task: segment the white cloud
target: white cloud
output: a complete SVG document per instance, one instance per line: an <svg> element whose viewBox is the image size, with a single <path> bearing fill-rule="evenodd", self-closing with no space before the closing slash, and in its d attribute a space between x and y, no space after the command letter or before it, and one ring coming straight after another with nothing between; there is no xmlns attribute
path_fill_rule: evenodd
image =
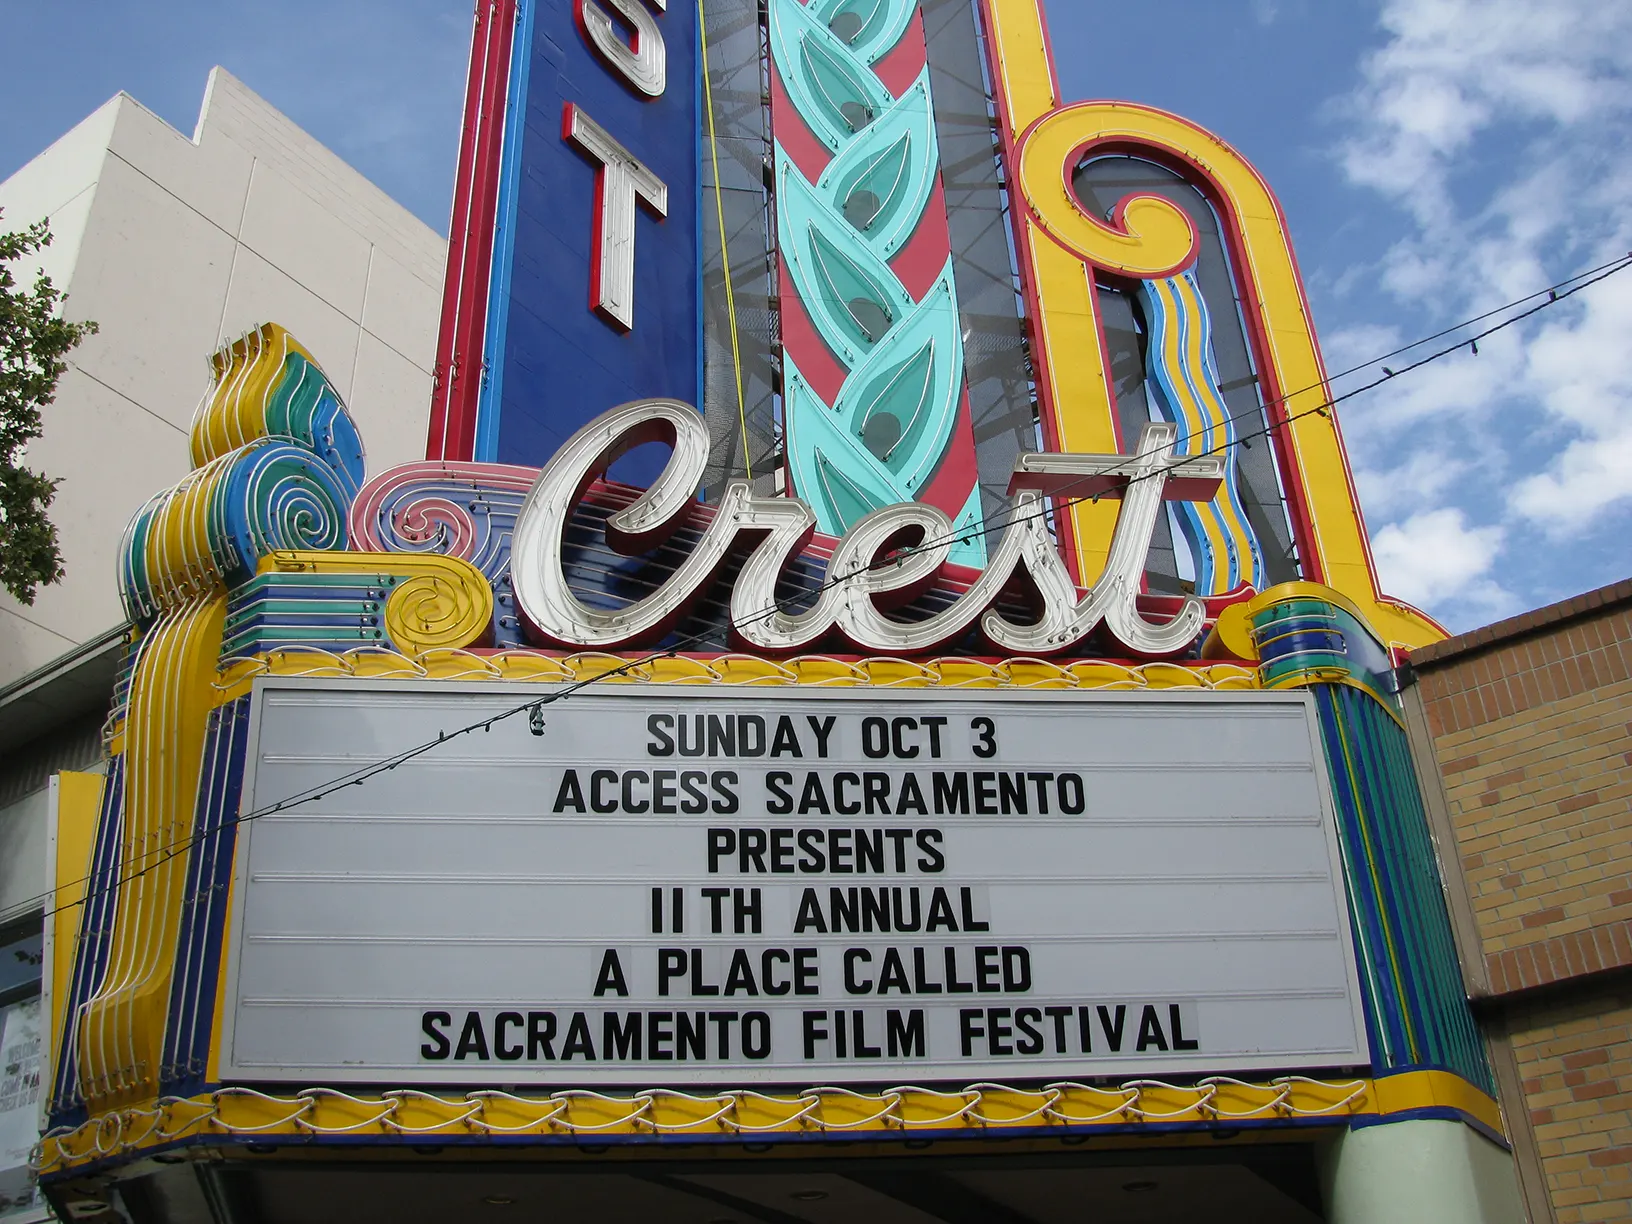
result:
<svg viewBox="0 0 1632 1224"><path fill-rule="evenodd" d="M1387 40L1361 62L1361 84L1346 101L1347 132L1336 153L1347 176L1402 209L1407 225L1369 273L1388 299L1386 323L1352 325L1337 351L1401 330L1401 316L1424 322L1471 315L1632 249L1632 5L1592 0L1384 0L1380 20ZM1368 394L1341 413L1366 504L1378 521L1409 515L1375 533L1384 586L1408 598L1499 608L1510 596L1487 577L1504 542L1537 527L1557 539L1580 537L1632 500L1632 271L1480 344L1480 354L1450 357Z"/></svg>
<svg viewBox="0 0 1632 1224"><path fill-rule="evenodd" d="M1363 63L1363 84L1352 105L1364 121L1344 152L1351 177L1404 197L1428 213L1444 202L1449 161L1492 123L1519 120L1566 126L1623 110L1628 104L1627 60L1632 8L1602 0L1386 0L1380 20L1390 40Z"/></svg>
<svg viewBox="0 0 1632 1224"><path fill-rule="evenodd" d="M1511 595L1488 576L1503 542L1503 529L1499 526L1469 527L1461 510L1445 508L1414 515L1402 522L1388 525L1373 535L1372 547L1384 591L1425 607L1450 603L1472 604L1482 609L1505 610L1512 601Z"/></svg>
<svg viewBox="0 0 1632 1224"><path fill-rule="evenodd" d="M1403 338L1397 326L1378 323L1360 323L1322 333L1321 345L1328 369L1334 377L1340 373L1373 361L1381 355L1398 347Z"/></svg>
<svg viewBox="0 0 1632 1224"><path fill-rule="evenodd" d="M1557 532L1589 525L1595 514L1616 501L1632 496L1632 431L1623 424L1615 433L1571 442L1548 470L1523 479L1516 488L1514 502L1520 512Z"/></svg>
<svg viewBox="0 0 1632 1224"><path fill-rule="evenodd" d="M1402 463L1388 468L1356 467L1355 476L1363 507L1382 522L1440 503L1467 476L1475 465L1469 458L1441 451L1420 450L1406 457Z"/></svg>
<svg viewBox="0 0 1632 1224"><path fill-rule="evenodd" d="M1613 503L1632 497L1632 283L1615 279L1593 290L1594 302L1579 318L1547 326L1529 347L1527 372L1534 387L1568 441L1548 468L1519 482L1513 501L1519 512L1555 531L1588 525L1594 515Z"/></svg>

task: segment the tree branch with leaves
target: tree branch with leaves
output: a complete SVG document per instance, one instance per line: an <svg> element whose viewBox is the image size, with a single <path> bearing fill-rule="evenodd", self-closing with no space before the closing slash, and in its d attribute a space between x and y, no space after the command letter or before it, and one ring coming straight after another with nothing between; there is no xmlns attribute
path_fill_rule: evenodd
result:
<svg viewBox="0 0 1632 1224"><path fill-rule="evenodd" d="M42 410L54 401L58 381L67 368L66 356L85 336L99 330L93 321L72 322L62 317L59 307L65 296L42 271L33 282L32 290L18 289L12 265L43 250L53 241L47 221L42 221L16 232L0 232L0 585L23 603L32 605L38 585L57 583L64 574L57 530L46 515L60 481L24 466L28 443L42 434Z"/></svg>

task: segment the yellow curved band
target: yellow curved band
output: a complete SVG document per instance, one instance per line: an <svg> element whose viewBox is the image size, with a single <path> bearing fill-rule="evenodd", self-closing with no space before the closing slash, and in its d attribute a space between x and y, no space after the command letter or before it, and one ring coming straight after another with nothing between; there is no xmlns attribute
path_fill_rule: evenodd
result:
<svg viewBox="0 0 1632 1224"><path fill-rule="evenodd" d="M1017 244L1039 304L1037 357L1041 379L1051 389L1053 443L1075 453L1109 453L1120 449L1114 395L1107 379L1100 321L1090 266L1157 267L1172 256L1173 233L1130 209L1129 230L1151 246L1145 256L1104 243L1109 229L1086 219L1073 230L1066 225L1065 165L1097 147L1124 153L1142 147L1164 161L1192 166L1192 177L1210 186L1233 241L1249 324L1261 338L1263 384L1283 397L1275 412L1290 421L1275 433L1289 494L1304 506L1299 548L1314 577L1350 597L1385 643L1410 648L1441 639L1445 631L1424 613L1380 593L1341 435L1331 413L1320 411L1329 393L1299 274L1278 203L1255 169L1229 145L1205 130L1165 111L1133 104L1099 102L1060 107L1037 0L985 0L1004 118L1013 131L1027 131L1016 176L1033 210L1020 216ZM1103 569L1116 519L1115 504L1085 502L1072 507L1068 536L1082 581L1091 582Z"/></svg>
<svg viewBox="0 0 1632 1224"><path fill-rule="evenodd" d="M383 623L396 648L414 654L433 649L457 649L479 642L487 636L493 615L493 590L482 571L462 559L437 554L336 552L280 550L261 560L258 571L313 572L344 574L374 574L402 579L386 598Z"/></svg>
<svg viewBox="0 0 1632 1224"><path fill-rule="evenodd" d="M1150 279L1168 276L1188 266L1194 260L1197 238L1193 224L1185 212L1166 199L1152 195L1133 195L1118 204L1114 225L1089 215L1069 185L1084 132L1096 132L1102 125L1100 112L1116 110L1115 104L1095 103L1068 107L1048 115L1023 137L1019 146L1020 182L1026 201L1040 224L1057 242L1090 263L1114 273L1136 279Z"/></svg>
<svg viewBox="0 0 1632 1224"><path fill-rule="evenodd" d="M468 1136L478 1126L485 1133L644 1137L660 1134L719 1135L723 1113L740 1132L892 1141L917 1133L955 1141L977 1116L982 1130L1006 1136L1018 1152L1058 1143L1058 1134L1124 1133L1144 1123L1201 1129L1251 1126L1263 1137L1282 1127L1315 1124L1331 1128L1402 1121L1421 1115L1461 1117L1498 1140L1505 1134L1498 1104L1448 1071L1415 1070L1377 1077L1335 1081L1296 1076L1256 1083L1233 1079L1199 1085L1168 1085L1151 1079L1101 1085L1063 1084L1034 1090L982 1083L954 1091L907 1087L881 1092L815 1089L802 1093L756 1087L728 1088L705 1097L665 1091L588 1093L416 1092L315 1093L284 1096L233 1088L188 1098L167 1096L131 1109L98 1113L71 1132L53 1132L42 1141L41 1169L53 1173L94 1163L108 1139L144 1154L193 1132L223 1146L269 1135L302 1137L356 1136L408 1146L431 1135ZM1036 1140L1026 1134L1044 1124L1057 1129L1055 1136ZM1235 1136L1214 1129L1214 1140Z"/></svg>
<svg viewBox="0 0 1632 1224"><path fill-rule="evenodd" d="M210 359L212 382L189 428L192 463L196 468L267 434L266 418L267 399L289 353L293 352L316 364L309 351L277 323L266 323L218 351Z"/></svg>

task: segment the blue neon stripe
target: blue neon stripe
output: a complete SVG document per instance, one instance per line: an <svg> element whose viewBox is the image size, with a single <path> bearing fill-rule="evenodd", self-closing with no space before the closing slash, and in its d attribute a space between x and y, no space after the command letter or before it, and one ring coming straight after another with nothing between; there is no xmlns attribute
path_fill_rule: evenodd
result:
<svg viewBox="0 0 1632 1224"><path fill-rule="evenodd" d="M500 192L496 210L496 228L483 353L484 377L479 396L473 458L479 462L497 462L497 457L504 363L503 357L507 331L520 175L522 167L521 156L536 4L531 0L518 0L505 113L505 127L500 175Z"/></svg>

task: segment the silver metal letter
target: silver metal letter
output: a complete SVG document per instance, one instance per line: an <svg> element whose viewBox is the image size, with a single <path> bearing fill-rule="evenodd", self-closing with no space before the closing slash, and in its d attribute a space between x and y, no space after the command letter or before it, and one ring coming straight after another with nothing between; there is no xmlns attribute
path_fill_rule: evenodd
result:
<svg viewBox="0 0 1632 1224"><path fill-rule="evenodd" d="M660 218L667 215L667 186L662 181L573 103L566 103L563 115L563 136L597 163L591 298L592 308L623 331L633 329L635 222L637 197Z"/></svg>
<svg viewBox="0 0 1632 1224"><path fill-rule="evenodd" d="M567 441L541 472L518 514L512 549L512 581L519 609L527 624L546 641L568 647L606 648L660 635L682 612L687 600L707 582L728 549L736 529L723 515L655 593L625 608L610 612L584 605L571 591L564 571L563 536L572 508L589 484L625 452L646 441L668 441L674 448L669 461L650 488L608 520L608 540L621 551L631 554L654 546L684 522L703 474L710 445L702 416L691 406L675 400L653 399L625 404L586 424Z"/></svg>
<svg viewBox="0 0 1632 1224"><path fill-rule="evenodd" d="M606 0L634 29L629 44L624 42L609 15L596 0L578 0L577 11L580 28L592 48L637 91L651 99L662 95L666 85L666 49L660 28L650 13L636 0ZM652 0L659 12L666 9L665 0Z"/></svg>
<svg viewBox="0 0 1632 1224"><path fill-rule="evenodd" d="M833 550L816 602L803 613L784 612L775 599L779 576L814 533L815 515L808 505L793 498L756 496L747 481L730 481L693 549L652 594L614 611L587 606L569 588L564 565L564 533L576 502L621 454L647 441L668 442L674 453L650 488L606 521L610 547L627 556L647 552L687 522L708 514L693 499L706 467L710 439L697 410L676 400L652 399L621 405L577 431L542 471L519 512L510 567L519 610L534 639L570 648L609 649L659 641L708 587L740 537L758 537L731 591L732 638L743 647L785 653L814 646L833 632L858 649L896 654L919 653L949 644L975 628L997 649L1022 656L1056 654L1082 641L1100 625L1134 654L1157 658L1186 650L1204 625L1205 603L1191 596L1167 622L1151 623L1139 611L1137 600L1151 536L1162 499L1205 500L1217 495L1223 461L1206 455L1174 461L1175 425L1157 422L1144 427L1134 456L1025 455L1016 463L1007 526L985 569L949 607L906 621L890 616L938 579L956 532L946 513L915 501L884 507L859 520ZM1121 502L1104 572L1086 592L1076 588L1048 528L1045 492L1074 493L1085 486ZM1003 590L1022 572L1036 596L1037 611L1028 623L1014 623L996 607Z"/></svg>
<svg viewBox="0 0 1632 1224"><path fill-rule="evenodd" d="M1041 500L1039 489L1122 498L1104 571L1072 612L1066 634L1070 641L1080 640L1102 621L1112 636L1136 655L1158 657L1183 651L1194 640L1205 621L1205 603L1188 596L1177 613L1165 624L1152 624L1139 613L1136 602L1156 520L1162 500L1209 500L1216 495L1223 476L1223 460L1217 456L1199 456L1174 462L1175 424L1161 422L1144 425L1132 456L1101 456L1066 454L1027 454L1018 461L1010 486ZM998 619L995 610L987 614L987 635L1014 649L1025 632Z"/></svg>
<svg viewBox="0 0 1632 1224"><path fill-rule="evenodd" d="M729 481L702 539L662 585L644 599L612 612L587 606L572 593L564 569L564 533L574 506L590 483L624 453L645 441L668 441L675 451L655 482L642 496L607 520L607 540L614 549L630 556L654 547L691 517L710 446L701 415L688 405L672 400L645 400L622 405L579 429L540 473L519 514L513 540L511 572L519 610L533 637L563 647L609 649L660 639L708 585L740 534L764 534L739 573L732 594L733 635L751 648L789 649L816 641L831 629L834 592L827 592L807 614L789 615L779 610L775 599L778 575L815 532L816 516L808 505L792 498L754 496L748 481Z"/></svg>

